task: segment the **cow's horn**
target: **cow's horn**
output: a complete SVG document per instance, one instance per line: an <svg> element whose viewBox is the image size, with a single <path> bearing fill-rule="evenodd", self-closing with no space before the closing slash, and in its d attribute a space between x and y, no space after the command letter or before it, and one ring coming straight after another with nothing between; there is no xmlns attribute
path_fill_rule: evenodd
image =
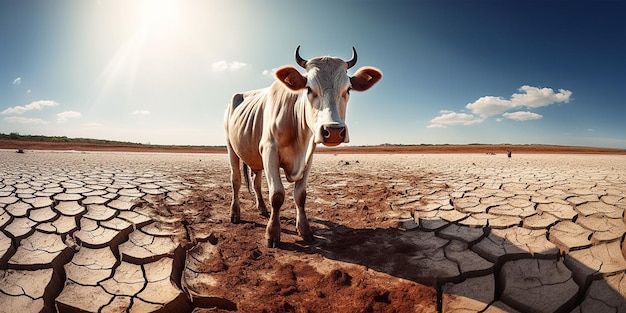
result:
<svg viewBox="0 0 626 313"><path fill-rule="evenodd" d="M347 68L349 69L353 67L356 64L357 60L357 55L356 50L353 46L352 49L352 55L351 59L346 62L347 64Z"/></svg>
<svg viewBox="0 0 626 313"><path fill-rule="evenodd" d="M306 67L308 60L303 59L300 55L299 52L300 46L296 47L295 56L297 64L306 69Z"/></svg>

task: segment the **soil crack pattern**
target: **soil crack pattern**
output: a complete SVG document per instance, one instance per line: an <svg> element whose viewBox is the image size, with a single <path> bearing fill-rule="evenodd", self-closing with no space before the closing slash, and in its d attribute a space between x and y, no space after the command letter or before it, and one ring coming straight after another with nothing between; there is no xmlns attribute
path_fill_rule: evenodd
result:
<svg viewBox="0 0 626 313"><path fill-rule="evenodd" d="M21 154L0 149L0 312L489 312L626 312L626 216L626 164L622 156L612 155L501 155L317 155L307 186L307 212L316 242L307 245L296 233L294 203L288 196L281 212L282 238L280 248L267 249L264 236L267 219L257 213L253 194L242 194L242 224L230 224L228 214L231 195L227 155L220 154L195 154L27 151ZM286 194L293 193L293 184L286 184Z"/></svg>

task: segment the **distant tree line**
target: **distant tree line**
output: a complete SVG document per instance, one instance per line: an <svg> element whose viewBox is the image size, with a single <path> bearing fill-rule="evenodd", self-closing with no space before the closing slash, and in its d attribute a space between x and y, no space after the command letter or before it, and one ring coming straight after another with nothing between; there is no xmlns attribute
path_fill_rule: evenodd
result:
<svg viewBox="0 0 626 313"><path fill-rule="evenodd" d="M122 142L118 141L106 140L83 138L69 138L66 136L54 136L32 135L22 135L16 132L12 132L8 134L0 133L0 139L9 140L24 140L31 141L54 142L78 142L87 143L110 144L126 144L141 145L141 144L129 142Z"/></svg>
<svg viewBox="0 0 626 313"><path fill-rule="evenodd" d="M181 145L155 145L148 143L146 144L120 141L108 140L85 138L69 138L66 136L54 136L32 135L22 135L16 132L13 132L8 134L0 133L0 140L21 140L28 141L51 142L61 142L101 144L128 145L151 147L181 147L204 148L226 148L226 146L203 146Z"/></svg>

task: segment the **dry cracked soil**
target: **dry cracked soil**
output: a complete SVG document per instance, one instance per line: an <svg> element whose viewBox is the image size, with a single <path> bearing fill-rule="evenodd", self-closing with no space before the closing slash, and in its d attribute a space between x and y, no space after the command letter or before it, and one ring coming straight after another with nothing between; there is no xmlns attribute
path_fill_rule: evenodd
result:
<svg viewBox="0 0 626 313"><path fill-rule="evenodd" d="M231 224L227 215L231 196L227 156L222 154L196 154L30 151L20 155L9 149L0 153L0 312L377 312L626 312L626 247L624 243L626 196L626 160L624 155L553 155L457 154L412 155L382 154L316 155L308 186L307 211L316 239L314 244L303 243L295 231L295 207L290 196L281 210L282 242L278 249L266 248L264 234L267 219L256 212L252 195L242 189L242 224ZM286 184L288 195L294 186Z"/></svg>

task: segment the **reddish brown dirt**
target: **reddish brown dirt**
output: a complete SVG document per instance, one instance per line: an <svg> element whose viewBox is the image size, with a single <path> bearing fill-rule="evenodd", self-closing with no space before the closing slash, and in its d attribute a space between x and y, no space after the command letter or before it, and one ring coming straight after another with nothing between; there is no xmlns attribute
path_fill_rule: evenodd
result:
<svg viewBox="0 0 626 313"><path fill-rule="evenodd" d="M514 154L519 153L575 154L626 154L626 149L619 149L588 147L570 146L536 145L506 145L500 144L493 145L473 144L471 145L401 145L365 146L361 147L343 146L328 148L322 147L318 148L318 153L331 153L335 154L352 153L406 154L449 153L491 153L504 154L511 150ZM221 147L181 146L167 146L132 144L105 144L82 142L51 142L20 140L0 140L0 149L45 150L105 151L146 152L202 153L226 153L226 149Z"/></svg>
<svg viewBox="0 0 626 313"><path fill-rule="evenodd" d="M216 247L219 257L205 264L204 270L210 270L220 289L209 286L195 285L188 287L201 294L207 294L227 300L229 302L215 302L221 310L236 309L242 312L434 312L436 308L436 291L432 288L348 263L326 260L320 255L315 253L314 248L302 246L293 238L289 238L280 249L267 249L262 244L264 227L251 223L230 227L228 232L220 232L217 236ZM333 247L338 250L343 243ZM286 231L293 231L290 226Z"/></svg>
<svg viewBox="0 0 626 313"><path fill-rule="evenodd" d="M399 246L391 250L382 247L391 242L402 241L402 230L398 229L398 220L387 200L400 192L372 176L350 173L351 178L368 181L367 186L355 186L351 188L313 187L308 198L335 203L341 209L324 209L314 204L309 205L311 225L316 237L315 244L307 244L296 234L294 205L290 198L281 209L282 236L280 249L267 248L264 235L267 219L256 212L252 195L244 190L241 195L242 224L229 223L230 186L226 181L209 189L196 188L191 198L183 206L169 206L158 200L151 202L156 214L164 218L174 217L182 219L189 235L185 245L187 251L187 265L192 259L197 260L194 270L209 273L213 284L208 280L183 281L182 287L199 297L192 301L196 312L226 312L234 310L241 312L435 312L437 308L437 291L432 287L424 285L403 273L412 272L406 265L406 252ZM201 187L204 177L186 177L194 185ZM310 177L313 182L323 179L314 172ZM227 175L221 175L212 179L227 179ZM359 202L353 200L361 198L366 193L366 198ZM415 176L415 184L424 178ZM288 194L293 191L286 185ZM391 265L389 271L382 268Z"/></svg>

